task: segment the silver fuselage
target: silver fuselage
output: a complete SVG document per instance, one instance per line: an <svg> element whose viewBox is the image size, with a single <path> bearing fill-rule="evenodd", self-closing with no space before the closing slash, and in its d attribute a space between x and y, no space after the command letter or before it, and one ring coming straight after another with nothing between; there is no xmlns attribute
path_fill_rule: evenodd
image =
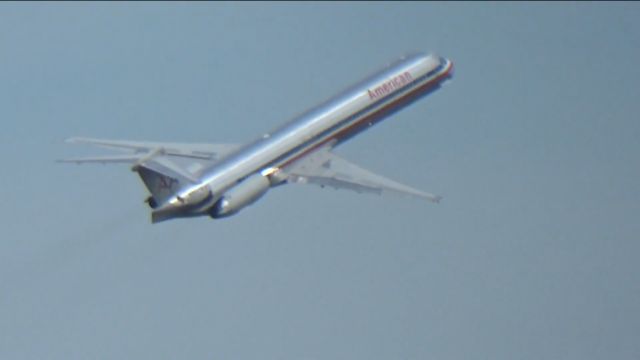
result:
<svg viewBox="0 0 640 360"><path fill-rule="evenodd" d="M175 216L192 216L204 214L226 191L253 174L262 173L266 176L271 175L327 144L335 146L341 143L415 100L439 87L441 83L452 75L452 61L438 56L420 53L406 56L388 66L336 96L238 150L204 171L200 183L182 189L176 196L160 206L156 211L164 211L169 207L174 207L205 187L211 194L201 203L182 214Z"/></svg>

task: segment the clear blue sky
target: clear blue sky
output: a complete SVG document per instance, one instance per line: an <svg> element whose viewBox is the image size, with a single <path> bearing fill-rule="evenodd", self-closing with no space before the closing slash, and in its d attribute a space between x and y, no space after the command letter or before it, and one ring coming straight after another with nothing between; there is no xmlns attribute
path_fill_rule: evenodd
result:
<svg viewBox="0 0 640 360"><path fill-rule="evenodd" d="M0 216L0 359L461 359L637 359L640 355L640 215L639 164L640 5L636 3L215 3L4 3L0 4L0 156L2 160ZM240 142L250 140L325 99L402 54L412 50L434 51L455 61L455 79L445 87L337 149L339 154L372 170L445 197L441 205L300 186L278 188L235 217L220 221L199 218L150 225L143 183L125 166L76 166L56 164L54 159L97 153L92 149L62 143L69 136L192 142Z"/></svg>

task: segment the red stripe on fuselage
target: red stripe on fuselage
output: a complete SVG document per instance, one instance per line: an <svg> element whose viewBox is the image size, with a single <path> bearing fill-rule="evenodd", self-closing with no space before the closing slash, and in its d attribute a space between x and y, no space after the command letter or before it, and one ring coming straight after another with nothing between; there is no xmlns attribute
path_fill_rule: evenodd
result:
<svg viewBox="0 0 640 360"><path fill-rule="evenodd" d="M380 108L336 133L330 135L325 139L321 141L317 144L288 160L279 167L284 167L290 164L316 150L334 139L339 140L352 136L369 126L369 123L373 124L385 118L388 114L414 100L420 96L425 92L439 85L443 79L450 75L452 69L452 65L450 62L449 69L438 76L403 95Z"/></svg>

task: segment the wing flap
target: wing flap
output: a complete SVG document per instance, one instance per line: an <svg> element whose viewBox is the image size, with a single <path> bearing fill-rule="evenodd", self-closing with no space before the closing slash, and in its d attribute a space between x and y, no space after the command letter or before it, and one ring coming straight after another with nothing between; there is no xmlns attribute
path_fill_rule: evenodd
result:
<svg viewBox="0 0 640 360"><path fill-rule="evenodd" d="M387 194L416 197L435 203L441 202L442 196L436 195L421 191L371 172L356 165L332 153L330 147L326 147L291 165L292 166L284 171L289 174L288 182L297 183L307 183L339 189L345 189L362 193Z"/></svg>

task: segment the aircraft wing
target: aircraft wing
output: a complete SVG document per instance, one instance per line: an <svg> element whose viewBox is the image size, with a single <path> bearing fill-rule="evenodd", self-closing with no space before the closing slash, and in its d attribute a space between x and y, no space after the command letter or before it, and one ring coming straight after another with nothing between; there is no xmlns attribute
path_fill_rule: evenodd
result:
<svg viewBox="0 0 640 360"><path fill-rule="evenodd" d="M155 157L159 155L174 157L194 159L215 162L226 156L230 153L239 148L239 144L212 144L178 143L144 142L85 138L76 137L67 139L66 142L71 143L83 143L126 152L126 155L101 156L77 158L60 160L60 162L83 163L132 163L145 161L145 158Z"/></svg>
<svg viewBox="0 0 640 360"><path fill-rule="evenodd" d="M125 163L132 164L132 170L138 171L141 165L150 166L160 166L174 174L178 174L184 179L190 182L195 183L203 170L212 164L225 157L235 150L239 148L239 144L211 144L144 142L85 138L67 138L67 143L83 143L120 151L125 153L123 154L75 158L58 160L60 162L81 164L86 163Z"/></svg>
<svg viewBox="0 0 640 360"><path fill-rule="evenodd" d="M426 193L373 173L358 166L332 153L329 145L304 158L284 169L288 175L288 183L306 183L332 187L338 189L347 189L362 193L389 194L416 197L432 202L437 203L441 200L441 196Z"/></svg>

